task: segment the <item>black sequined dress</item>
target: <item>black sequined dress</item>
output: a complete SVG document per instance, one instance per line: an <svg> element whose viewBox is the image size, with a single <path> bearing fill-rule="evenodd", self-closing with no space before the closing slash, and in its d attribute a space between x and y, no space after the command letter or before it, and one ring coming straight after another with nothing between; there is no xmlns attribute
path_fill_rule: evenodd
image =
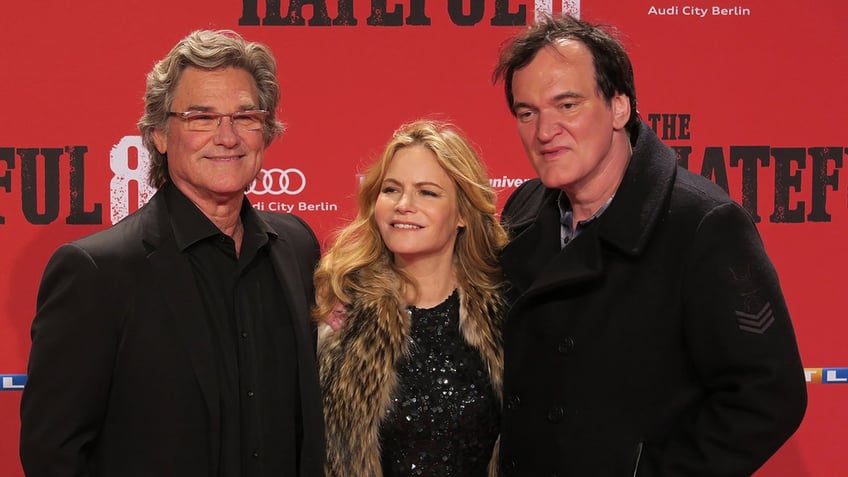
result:
<svg viewBox="0 0 848 477"><path fill-rule="evenodd" d="M400 382L390 410L381 425L382 468L385 477L427 476L432 477L484 477L499 430L500 417L499 404L479 352L465 342L459 330L459 298L456 290L444 303L428 309L411 308L410 355L399 364L398 374Z"/></svg>

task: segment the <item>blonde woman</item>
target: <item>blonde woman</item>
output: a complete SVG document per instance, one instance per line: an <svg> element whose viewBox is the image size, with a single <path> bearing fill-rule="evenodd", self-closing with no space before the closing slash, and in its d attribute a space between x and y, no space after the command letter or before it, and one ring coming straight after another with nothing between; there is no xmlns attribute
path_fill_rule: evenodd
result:
<svg viewBox="0 0 848 477"><path fill-rule="evenodd" d="M447 123L419 121L398 128L378 161L368 170L358 195L358 216L340 232L320 263L315 276L317 299L315 318L329 317L335 304L346 303L346 322L337 330L323 323L319 339L319 360L327 436L327 476L397 476L430 475L467 477L493 475L500 419L502 362L501 323L504 305L501 298L502 278L496 256L508 240L495 215L496 202L482 163L458 130Z"/></svg>

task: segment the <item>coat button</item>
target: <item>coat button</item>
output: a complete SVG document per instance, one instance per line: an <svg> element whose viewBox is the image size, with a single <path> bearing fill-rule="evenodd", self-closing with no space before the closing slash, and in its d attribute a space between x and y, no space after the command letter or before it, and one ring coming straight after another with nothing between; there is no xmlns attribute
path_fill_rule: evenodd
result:
<svg viewBox="0 0 848 477"><path fill-rule="evenodd" d="M506 406L508 410L512 411L516 411L519 407L520 403L520 398L516 395L511 395L507 400Z"/></svg>
<svg viewBox="0 0 848 477"><path fill-rule="evenodd" d="M573 350L574 346L574 340L570 337L565 338L565 339L558 343L557 348L558 353L562 355L568 355Z"/></svg>
<svg viewBox="0 0 848 477"><path fill-rule="evenodd" d="M550 409L547 416L548 421L552 423L558 423L563 419L564 415L564 411L562 407L557 406Z"/></svg>

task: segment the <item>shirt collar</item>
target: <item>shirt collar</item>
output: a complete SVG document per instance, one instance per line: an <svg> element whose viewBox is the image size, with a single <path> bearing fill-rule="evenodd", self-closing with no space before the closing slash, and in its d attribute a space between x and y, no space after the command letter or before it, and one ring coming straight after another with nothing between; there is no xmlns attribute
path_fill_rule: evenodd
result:
<svg viewBox="0 0 848 477"><path fill-rule="evenodd" d="M603 213L609 206L615 194L609 197L593 215L586 219L577 222L576 226L573 226L573 211L569 200L566 194L560 190L557 200L557 205L560 213L561 231L562 246L564 246L579 235L585 228L603 214Z"/></svg>
<svg viewBox="0 0 848 477"><path fill-rule="evenodd" d="M173 184L167 183L163 186L165 198L165 202L170 214L170 220L177 247L182 252L194 244L207 238L223 233L204 215L202 211ZM240 215L244 229L244 241L250 241L257 240L259 248L266 243L271 236L276 237L276 233L258 214L245 196L241 205Z"/></svg>

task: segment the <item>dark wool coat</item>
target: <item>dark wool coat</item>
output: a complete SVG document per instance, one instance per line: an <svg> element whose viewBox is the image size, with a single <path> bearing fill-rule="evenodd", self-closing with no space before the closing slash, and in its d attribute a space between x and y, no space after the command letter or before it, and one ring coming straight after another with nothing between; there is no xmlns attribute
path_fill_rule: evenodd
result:
<svg viewBox="0 0 848 477"><path fill-rule="evenodd" d="M560 222L556 201L559 191L546 189L537 179L523 184L509 199L501 216L514 238L502 254L503 269L514 288L509 295L512 305L505 324L504 411L500 455L505 476L562 476L712 477L751 476L798 427L806 408L806 386L792 325L776 274L751 217L718 186L677 166L676 155L643 123L622 183L607 210L564 249L560 250Z"/></svg>
<svg viewBox="0 0 848 477"><path fill-rule="evenodd" d="M318 354L321 385L323 392L327 446L326 477L381 477L382 473L379 446L380 422L389 406L397 383L396 363L407 351L411 321L409 315L392 298L372 295L354 297L346 324L335 333L324 324L319 334ZM499 399L503 366L501 336L502 316L499 304L473 302L467 294L460 292L460 330L467 343L479 351Z"/></svg>
<svg viewBox="0 0 848 477"><path fill-rule="evenodd" d="M178 250L161 189L146 205L113 227L59 248L48 263L39 291L28 377L21 402L21 459L27 476L218 477L221 416L215 365L216 347L188 256ZM295 338L302 438L299 457L300 477L322 476L324 449L323 423L316 359L316 332L309 312L315 296L311 277L321 249L315 237L303 221L296 216L255 211L269 233L270 256L287 306Z"/></svg>

